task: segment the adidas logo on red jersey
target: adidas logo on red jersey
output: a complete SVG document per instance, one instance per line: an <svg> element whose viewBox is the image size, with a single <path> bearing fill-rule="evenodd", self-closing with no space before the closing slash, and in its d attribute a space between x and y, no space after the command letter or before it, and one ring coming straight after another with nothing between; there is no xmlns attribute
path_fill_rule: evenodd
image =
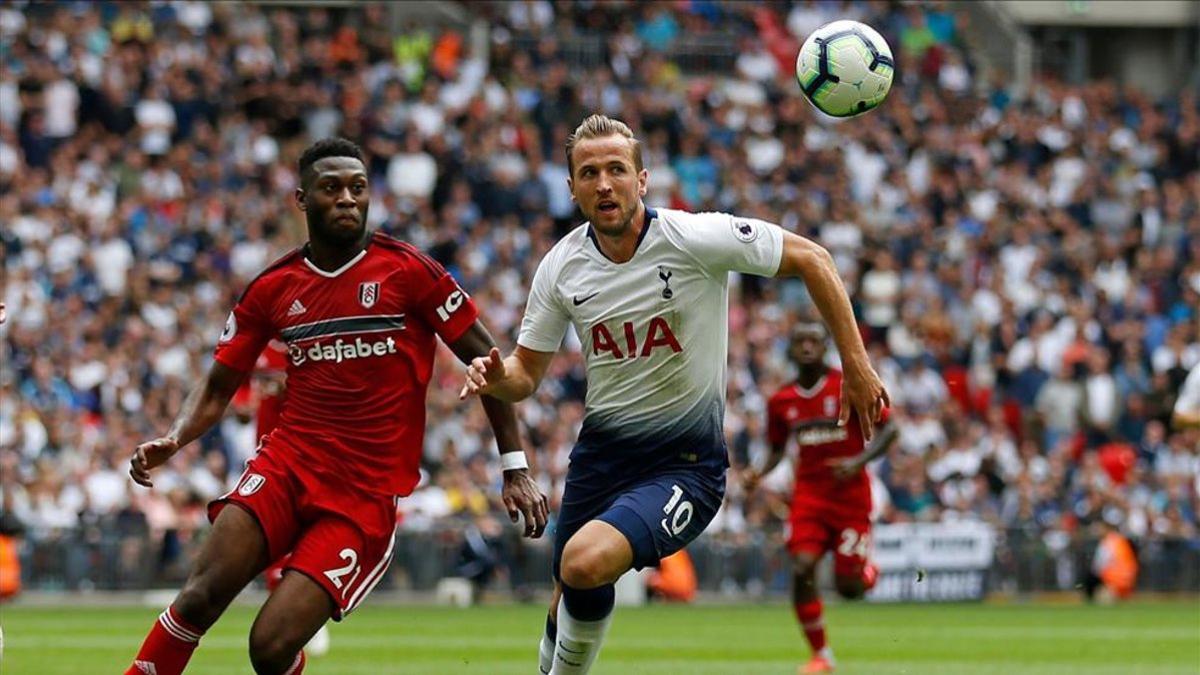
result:
<svg viewBox="0 0 1200 675"><path fill-rule="evenodd" d="M306 348L294 343L288 344L288 351L293 366L299 366L308 361L331 361L339 364L344 361L375 356L382 356L398 353L394 338L390 337L376 341L365 341L360 337L351 342L339 339L332 343L315 342Z"/></svg>

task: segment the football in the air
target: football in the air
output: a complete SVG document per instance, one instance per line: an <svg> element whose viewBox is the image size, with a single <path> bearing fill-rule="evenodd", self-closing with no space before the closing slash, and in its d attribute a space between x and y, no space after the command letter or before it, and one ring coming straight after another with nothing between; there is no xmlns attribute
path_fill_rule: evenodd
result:
<svg viewBox="0 0 1200 675"><path fill-rule="evenodd" d="M850 117L864 113L880 105L887 96L893 80L895 64L890 47L879 33L865 24L849 20L840 20L822 26L809 35L799 52L796 67L796 77L805 96L818 110L835 117Z"/></svg>

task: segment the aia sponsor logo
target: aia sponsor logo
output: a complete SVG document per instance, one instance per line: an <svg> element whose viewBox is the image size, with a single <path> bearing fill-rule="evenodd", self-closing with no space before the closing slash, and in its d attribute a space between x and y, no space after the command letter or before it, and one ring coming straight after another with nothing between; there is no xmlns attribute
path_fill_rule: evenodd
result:
<svg viewBox="0 0 1200 675"><path fill-rule="evenodd" d="M259 474L252 473L247 475L238 489L238 494L242 496L249 496L260 490L266 482L266 478Z"/></svg>
<svg viewBox="0 0 1200 675"><path fill-rule="evenodd" d="M626 321L616 331L612 331L603 323L594 324L591 328L592 356L599 356L605 352L617 359L645 358L651 356L656 349L668 349L673 353L680 353L682 349L678 340L667 321L662 317L657 316L652 318L643 331L638 331L632 322Z"/></svg>
<svg viewBox="0 0 1200 675"><path fill-rule="evenodd" d="M373 357L378 357L397 353L397 345L393 337L372 341L359 337L351 341L341 339L331 342L318 341L306 346L295 343L288 344L288 354L293 366L299 366L309 361L319 362L326 361L340 364L345 361Z"/></svg>
<svg viewBox="0 0 1200 675"><path fill-rule="evenodd" d="M360 304L365 308L370 309L376 304L379 298L380 290L380 282L360 282L358 295Z"/></svg>

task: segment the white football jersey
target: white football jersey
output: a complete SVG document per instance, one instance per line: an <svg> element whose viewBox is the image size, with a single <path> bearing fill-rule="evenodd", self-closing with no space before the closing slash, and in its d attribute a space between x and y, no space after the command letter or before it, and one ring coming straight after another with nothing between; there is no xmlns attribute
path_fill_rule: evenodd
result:
<svg viewBox="0 0 1200 675"><path fill-rule="evenodd" d="M720 213L692 213L676 210L647 208L647 223L632 259L624 263L611 262L599 249L589 224L581 225L557 243L539 264L531 287L518 341L525 349L556 353L571 323L581 339L587 370L586 415L579 445L602 445L622 454L643 455L661 446L692 447L696 452L679 452L691 461L719 452L724 463L723 418L728 336L728 280L731 270L772 277L781 265L783 231L772 223Z"/></svg>

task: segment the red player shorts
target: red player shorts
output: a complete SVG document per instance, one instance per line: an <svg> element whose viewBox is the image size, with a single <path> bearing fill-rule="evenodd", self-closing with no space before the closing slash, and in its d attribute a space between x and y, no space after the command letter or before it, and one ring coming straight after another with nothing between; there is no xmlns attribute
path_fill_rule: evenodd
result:
<svg viewBox="0 0 1200 675"><path fill-rule="evenodd" d="M834 554L834 568L836 576L860 577L870 555L870 503L861 504L849 503L832 504L828 502L811 500L798 500L793 502L789 518L788 550L793 555L802 552L809 553L818 559L831 549Z"/></svg>
<svg viewBox="0 0 1200 675"><path fill-rule="evenodd" d="M310 578L327 592L336 606L331 618L338 620L358 606L384 576L393 556L397 498L370 494L341 482L323 481L285 447L265 442L250 460L233 490L208 505L208 516L211 523L228 503L233 503L248 511L258 522L266 539L272 562L291 552L284 565L284 570L294 570Z"/></svg>

